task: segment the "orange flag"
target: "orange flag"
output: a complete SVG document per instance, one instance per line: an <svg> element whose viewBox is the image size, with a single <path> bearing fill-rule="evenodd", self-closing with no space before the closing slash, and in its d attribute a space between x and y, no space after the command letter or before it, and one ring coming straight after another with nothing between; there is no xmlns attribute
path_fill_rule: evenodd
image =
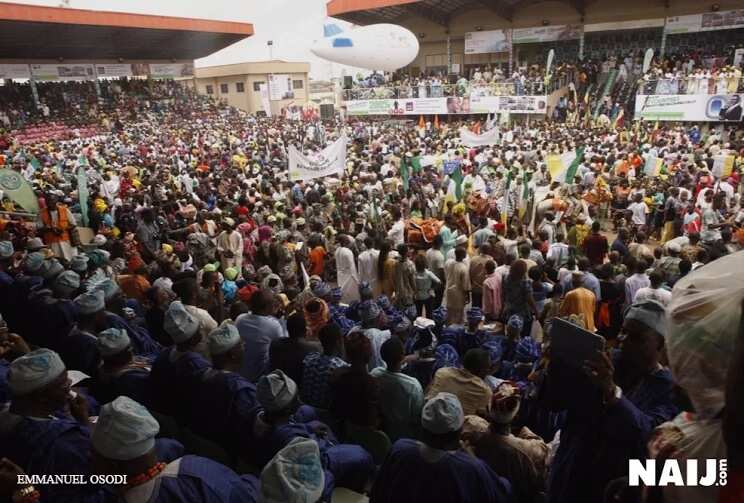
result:
<svg viewBox="0 0 744 503"><path fill-rule="evenodd" d="M435 115L434 123L434 127L435 129L439 129L440 126L439 123L438 115Z"/></svg>
<svg viewBox="0 0 744 503"><path fill-rule="evenodd" d="M425 122L423 116L424 115L420 115L420 118L418 123L418 127L422 129L425 127Z"/></svg>

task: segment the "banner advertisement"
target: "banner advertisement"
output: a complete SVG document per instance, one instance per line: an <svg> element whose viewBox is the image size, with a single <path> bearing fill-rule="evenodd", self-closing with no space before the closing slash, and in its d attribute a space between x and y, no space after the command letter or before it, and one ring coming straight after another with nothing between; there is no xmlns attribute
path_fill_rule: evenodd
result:
<svg viewBox="0 0 744 503"><path fill-rule="evenodd" d="M580 24L574 25L567 25L545 26L513 29L512 43L517 44L550 42L554 41L579 39L581 34L582 28Z"/></svg>
<svg viewBox="0 0 744 503"><path fill-rule="evenodd" d="M710 121L741 122L744 116L742 112L742 102L744 95L740 94L732 94L730 95L638 95L636 99L634 119L672 121Z"/></svg>
<svg viewBox="0 0 744 503"><path fill-rule="evenodd" d="M194 68L193 63L176 63L158 64L152 63L147 65L149 68L149 73L145 73L152 78L165 78L188 77L194 75ZM134 65L132 65L134 70Z"/></svg>
<svg viewBox="0 0 744 503"><path fill-rule="evenodd" d="M133 75L132 68L132 64L96 64L96 70L98 77L128 77Z"/></svg>
<svg viewBox="0 0 744 503"><path fill-rule="evenodd" d="M704 31L709 31L740 28L744 27L744 9L733 10L680 16L667 17L666 21L665 30L668 34L688 33Z"/></svg>
<svg viewBox="0 0 744 503"><path fill-rule="evenodd" d="M290 181L303 180L309 180L343 172L345 167L346 159L346 154L347 138L343 134L339 139L321 151L316 153L310 153L306 155L299 151L294 146L290 146L288 150L289 156L289 177Z"/></svg>
<svg viewBox="0 0 744 503"><path fill-rule="evenodd" d="M29 65L25 64L0 64L0 79L27 79L31 77L31 74L29 69Z"/></svg>
<svg viewBox="0 0 744 503"><path fill-rule="evenodd" d="M718 155L713 157L714 163L712 169L712 174L717 178L724 176L730 176L733 170L734 158L735 156L732 154L726 154L724 155Z"/></svg>
<svg viewBox="0 0 744 503"><path fill-rule="evenodd" d="M482 134L478 135L464 127L460 129L460 140L463 145L469 147L489 146L499 143L500 139L500 132L498 128L491 129Z"/></svg>
<svg viewBox="0 0 744 503"><path fill-rule="evenodd" d="M267 117L271 117L272 115L270 104L268 85L264 83L259 85L259 89L262 106Z"/></svg>
<svg viewBox="0 0 744 503"><path fill-rule="evenodd" d="M465 33L465 45L464 54L477 54L492 53L509 52L511 49L511 30L505 29L496 30L469 32Z"/></svg>
<svg viewBox="0 0 744 503"><path fill-rule="evenodd" d="M294 99L294 94L292 86L292 80L288 74L274 74L269 76L269 90L270 100L274 101L288 99Z"/></svg>
<svg viewBox="0 0 744 503"><path fill-rule="evenodd" d="M67 65L55 64L33 64L29 67L35 80L41 81L58 80L90 80L94 79L94 74L93 65L89 64L71 64Z"/></svg>
<svg viewBox="0 0 744 503"><path fill-rule="evenodd" d="M624 30L652 28L659 28L664 26L664 18L654 18L652 19L648 19L628 21L620 21L597 23L584 24L584 33Z"/></svg>
<svg viewBox="0 0 744 503"><path fill-rule="evenodd" d="M482 96L472 95L468 97L418 98L402 99L349 100L344 103L347 115L397 115L404 116L431 115L435 114L446 115L504 112L532 114L545 114L547 110L547 99L545 95L513 96Z"/></svg>

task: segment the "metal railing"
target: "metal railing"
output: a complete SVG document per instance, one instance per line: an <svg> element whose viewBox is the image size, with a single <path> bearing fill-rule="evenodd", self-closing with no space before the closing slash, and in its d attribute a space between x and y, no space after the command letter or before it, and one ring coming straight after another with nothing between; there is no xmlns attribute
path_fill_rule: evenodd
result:
<svg viewBox="0 0 744 503"><path fill-rule="evenodd" d="M721 77L699 78L695 75L692 76L667 79L639 79L637 94L654 95L707 94L705 95L728 94L739 93L744 91L744 78L730 77L725 76Z"/></svg>

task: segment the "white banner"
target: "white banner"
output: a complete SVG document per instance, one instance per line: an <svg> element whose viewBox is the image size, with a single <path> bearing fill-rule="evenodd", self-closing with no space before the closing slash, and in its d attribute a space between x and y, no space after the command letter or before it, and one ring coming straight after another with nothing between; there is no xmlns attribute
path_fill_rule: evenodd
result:
<svg viewBox="0 0 744 503"><path fill-rule="evenodd" d="M742 112L742 101L744 95L738 94L730 95L638 95L636 99L634 119L672 121L714 121L741 122L744 116Z"/></svg>
<svg viewBox="0 0 744 503"><path fill-rule="evenodd" d="M638 29L664 27L664 18L654 18L650 19L627 21L620 21L584 24L584 33Z"/></svg>
<svg viewBox="0 0 744 503"><path fill-rule="evenodd" d="M96 72L99 77L127 77L133 75L132 70L132 64L96 64Z"/></svg>
<svg viewBox="0 0 744 503"><path fill-rule="evenodd" d="M269 76L269 92L270 100L277 101L277 100L294 99L294 94L292 86L292 80L288 74L274 74Z"/></svg>
<svg viewBox="0 0 744 503"><path fill-rule="evenodd" d="M480 96L472 93L469 97L423 98L397 99L349 100L344 103L347 115L396 115L403 116L432 115L436 114L445 115L504 112L527 114L545 114L547 110L547 97L543 95L505 96Z"/></svg>
<svg viewBox="0 0 744 503"><path fill-rule="evenodd" d="M500 140L500 133L498 128L491 129L480 135L476 134L464 127L460 128L460 141L462 145L469 147L488 146L497 144Z"/></svg>
<svg viewBox="0 0 744 503"><path fill-rule="evenodd" d="M347 138L343 134L339 139L318 153L312 153L305 155L301 152L291 145L288 150L289 156L289 177L290 181L303 180L309 180L343 172L346 164L346 154Z"/></svg>
<svg viewBox="0 0 744 503"><path fill-rule="evenodd" d="M511 30L505 29L496 30L469 32L465 33L465 43L464 54L477 54L492 53L509 52L511 49Z"/></svg>
<svg viewBox="0 0 744 503"><path fill-rule="evenodd" d="M498 96L498 105L495 111L504 112L528 114L545 114L547 110L547 97L543 95L526 95L522 96Z"/></svg>
<svg viewBox="0 0 744 503"><path fill-rule="evenodd" d="M739 28L744 27L744 9L732 10L680 16L667 17L666 21L665 30L668 34L697 32Z"/></svg>
<svg viewBox="0 0 744 503"><path fill-rule="evenodd" d="M267 84L263 83L259 85L259 88L262 106L267 117L271 117L272 115L271 109L270 105L269 92Z"/></svg>
<svg viewBox="0 0 744 503"><path fill-rule="evenodd" d="M94 79L94 74L93 65L89 64L69 64L65 65L59 64L30 64L31 73L35 80L89 80Z"/></svg>
<svg viewBox="0 0 744 503"><path fill-rule="evenodd" d="M570 40L579 39L582 28L578 23L577 25L565 25L547 26L513 29L512 41L514 44L533 43L538 43L565 40Z"/></svg>
<svg viewBox="0 0 744 503"><path fill-rule="evenodd" d="M149 71L148 75L153 78L165 78L188 77L194 75L194 68L193 63L179 63L157 64L152 64L152 63L148 65L149 67Z"/></svg>
<svg viewBox="0 0 744 503"><path fill-rule="evenodd" d="M31 77L31 74L29 69L29 65L25 64L0 64L0 79L27 79Z"/></svg>

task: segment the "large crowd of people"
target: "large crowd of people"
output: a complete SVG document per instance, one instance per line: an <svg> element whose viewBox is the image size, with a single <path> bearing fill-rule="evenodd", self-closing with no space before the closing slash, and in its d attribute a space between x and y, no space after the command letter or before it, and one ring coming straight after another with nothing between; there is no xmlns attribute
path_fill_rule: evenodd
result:
<svg viewBox="0 0 744 503"><path fill-rule="evenodd" d="M28 111L25 85L2 86L5 125L0 154L3 211L0 228L0 495L16 502L327 501L340 490L367 495L373 503L424 501L553 502L652 501L683 502L741 501L744 492L742 291L738 285L716 290L740 303L721 315L713 300L701 306L707 270L730 259L730 275L741 275L744 239L744 130L741 126L535 122L489 125L500 130L498 143L473 149L462 144L460 127L474 127L475 120L445 120L419 128L366 120L304 121L251 116L168 81L106 82L103 99L83 102L50 87L41 97L50 112ZM632 487L627 479L629 459L728 459L728 484L706 487ZM344 135L349 139L345 171L325 178L289 180L287 151L291 145L311 154ZM18 483L21 475L127 475L126 484ZM695 355L673 344L685 326L712 313L720 314L715 331L685 331L687 347L698 341ZM21 125L46 126L45 120L71 119L69 135L27 138ZM578 153L567 180L552 179L549 158ZM15 194L21 178L33 188L40 210L34 217ZM554 327L569 327L583 339L568 351ZM95 125L89 135L75 129Z"/></svg>

